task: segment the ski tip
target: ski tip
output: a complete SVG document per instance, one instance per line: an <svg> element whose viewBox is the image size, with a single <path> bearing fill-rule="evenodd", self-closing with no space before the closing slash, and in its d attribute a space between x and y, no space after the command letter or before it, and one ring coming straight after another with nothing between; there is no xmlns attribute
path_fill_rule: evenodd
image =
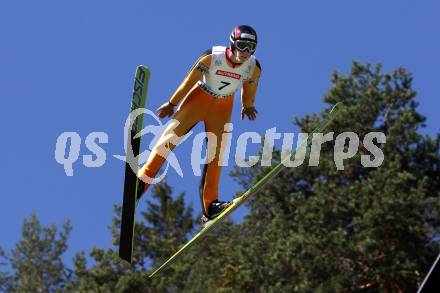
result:
<svg viewBox="0 0 440 293"><path fill-rule="evenodd" d="M330 111L327 115L327 119L333 119L337 114L342 109L344 104L341 102L337 102L339 103L334 104Z"/></svg>
<svg viewBox="0 0 440 293"><path fill-rule="evenodd" d="M136 67L135 79L143 80L142 81L143 83L148 81L150 78L151 74L150 70L147 66L143 65L140 65ZM146 95L146 91L147 90L143 91L144 95Z"/></svg>
<svg viewBox="0 0 440 293"><path fill-rule="evenodd" d="M334 104L330 112L331 113L341 109L343 105L343 103L341 102L336 102L338 103Z"/></svg>
<svg viewBox="0 0 440 293"><path fill-rule="evenodd" d="M145 65L141 64L140 66L139 64L137 68L140 68L146 72L150 73L150 68Z"/></svg>

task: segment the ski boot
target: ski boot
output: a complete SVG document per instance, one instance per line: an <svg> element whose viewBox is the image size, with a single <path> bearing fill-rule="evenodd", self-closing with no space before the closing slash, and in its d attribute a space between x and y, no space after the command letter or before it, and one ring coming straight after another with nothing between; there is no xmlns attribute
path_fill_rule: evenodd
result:
<svg viewBox="0 0 440 293"><path fill-rule="evenodd" d="M208 226L212 221L214 219L221 214L221 212L225 210L228 206L229 207L232 202L231 201L223 202L217 200L213 200L215 201L211 202L208 208L208 214L204 213L201 218L202 225L204 228Z"/></svg>

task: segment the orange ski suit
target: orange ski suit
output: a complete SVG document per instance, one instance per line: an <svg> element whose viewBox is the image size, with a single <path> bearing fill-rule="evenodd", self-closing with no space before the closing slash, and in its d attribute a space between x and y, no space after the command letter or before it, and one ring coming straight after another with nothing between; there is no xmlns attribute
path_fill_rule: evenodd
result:
<svg viewBox="0 0 440 293"><path fill-rule="evenodd" d="M212 57L210 49L201 56L191 69L185 79L175 92L169 101L172 105L177 105L182 101L173 118L164 131L156 144L152 150L148 160L138 173L138 177L144 175L149 176L143 192L146 191L152 178L154 178L163 164L167 156L179 142L181 138L193 128L198 122L203 121L205 125L205 131L213 133L217 138L217 144L210 144L208 139L207 150L207 154L214 154L213 158L209 163L203 174L201 186L202 191L202 206L206 214L210 202L218 199L218 187L221 171L219 164L222 152L221 147L221 140L224 129L226 123L229 123L233 105L233 95L217 98L209 94L201 88L198 82L209 69ZM250 80L243 80L241 94L241 99L243 107L253 107L259 77L261 72L261 68L257 60L254 71ZM226 54L229 67L241 66L239 64L234 64Z"/></svg>

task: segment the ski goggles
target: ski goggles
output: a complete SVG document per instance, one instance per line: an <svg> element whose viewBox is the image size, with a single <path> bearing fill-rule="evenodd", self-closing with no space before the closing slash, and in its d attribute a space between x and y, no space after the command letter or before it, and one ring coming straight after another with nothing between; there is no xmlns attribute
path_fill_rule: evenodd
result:
<svg viewBox="0 0 440 293"><path fill-rule="evenodd" d="M256 44L255 42L240 40L236 40L234 44L235 48L241 52L245 52L246 50L251 53L255 52L256 48Z"/></svg>

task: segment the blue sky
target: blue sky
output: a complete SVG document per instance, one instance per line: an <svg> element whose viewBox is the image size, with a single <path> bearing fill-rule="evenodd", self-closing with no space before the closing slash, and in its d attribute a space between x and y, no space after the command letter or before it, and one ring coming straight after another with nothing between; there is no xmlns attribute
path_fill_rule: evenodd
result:
<svg viewBox="0 0 440 293"><path fill-rule="evenodd" d="M73 226L67 257L80 250L88 251L94 246L106 248L111 245L110 225L113 205L121 202L124 164L112 157L123 153L123 126L129 110L133 76L136 66L144 63L152 71L146 108L155 109L170 97L198 56L213 45L226 45L230 31L235 24L250 24L258 30L260 41L256 54L263 68L256 104L260 114L255 122L239 121L240 104L237 96L233 117L234 137L245 131L263 132L274 126L280 132L298 132L291 122L293 117L323 110L323 93L329 89L332 70L348 73L352 60L374 63L381 62L385 72L402 66L412 72L420 112L428 118L425 133L434 134L439 131L439 101L438 70L440 63L439 19L440 3L434 1L297 1L216 3L203 1L108 1L25 1L15 0L0 3L0 121L1 133L0 196L0 246L9 251L21 237L22 221L35 212L45 225L62 223L69 218ZM107 155L107 162L100 168L85 168L80 160L74 164L74 176L67 177L62 166L54 160L56 138L64 131L76 131L84 141L88 134L95 131L107 132L109 140L103 147ZM176 192L186 192L187 202L193 202L196 212L200 209L197 190L199 178L192 175L188 160L192 145L186 142L175 151L184 172L183 180L171 171L168 180ZM233 166L232 161L224 170L220 189L222 199L230 199L239 188L227 174ZM80 156L91 154L82 144ZM242 209L233 217L238 218L246 212ZM195 132L204 129L200 125Z"/></svg>

